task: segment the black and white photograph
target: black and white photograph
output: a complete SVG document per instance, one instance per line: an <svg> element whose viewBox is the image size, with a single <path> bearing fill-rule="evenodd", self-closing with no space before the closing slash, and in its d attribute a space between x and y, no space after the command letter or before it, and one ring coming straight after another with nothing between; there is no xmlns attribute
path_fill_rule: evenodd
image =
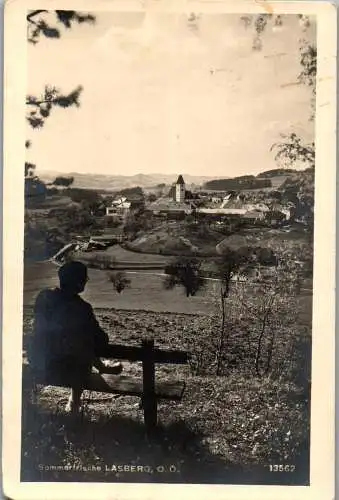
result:
<svg viewBox="0 0 339 500"><path fill-rule="evenodd" d="M322 326L313 314L327 295L315 301L314 274L318 207L330 215L325 224L334 228L333 209L316 202L318 164L318 111L333 97L318 98L319 29L317 15L310 9L252 8L247 11L183 9L51 10L47 1L43 9L25 8L25 34L24 159L22 200L24 230L22 247L23 277L20 339L22 352L20 455L20 483L140 483L145 484L311 486L311 414L315 348L314 329Z"/></svg>

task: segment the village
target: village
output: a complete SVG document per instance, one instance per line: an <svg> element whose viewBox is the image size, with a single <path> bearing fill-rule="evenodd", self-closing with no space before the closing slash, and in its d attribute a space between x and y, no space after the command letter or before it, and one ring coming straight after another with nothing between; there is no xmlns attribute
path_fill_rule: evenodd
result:
<svg viewBox="0 0 339 500"><path fill-rule="evenodd" d="M280 240L303 239L309 228L309 222L294 192L290 193L290 186L308 177L308 172L294 173L277 170L269 171L271 177L262 181L263 174L257 177L252 176L208 182L204 185L187 185L183 175L179 174L176 181L170 185L163 184L145 189L136 186L115 191L98 191L73 187L69 179L47 185L29 173L26 178L26 216L35 223L35 229L48 221L48 234L44 237L50 247L43 257L59 264L70 258L80 258L90 266L105 269L164 269L164 259L159 263L157 256L167 256L167 260L174 256L193 256L205 259L203 275L213 277L213 265L207 263L223 253L225 247L241 248L248 247L258 247L260 254L267 254L259 271L257 265L252 271L253 276L271 271L270 267L274 262L273 254ZM298 251L294 251L293 259L296 265L303 266L303 262L298 255ZM209 189L216 184L225 189ZM39 191L29 188L35 185L41 186ZM247 185L249 181L255 187L249 190ZM238 189L226 189L229 185ZM144 264L148 254L151 258ZM256 187L254 182L259 182L260 186Z"/></svg>
<svg viewBox="0 0 339 500"><path fill-rule="evenodd" d="M142 197L136 198L118 197L112 201L112 205L106 208L106 215L122 220L134 208L138 208L143 205L145 210L155 215L160 215L170 217L181 216L193 214L204 214L212 217L216 220L227 217L232 218L239 218L253 223L267 219L273 224L283 221L289 221L291 214L291 208L285 208L275 200L269 197L269 203L253 203L249 202L251 192L244 194L240 192L233 191L229 192L225 191L208 191L201 188L194 192L187 189L182 175L179 175L177 181L171 188L167 196L160 196L155 201L145 204Z"/></svg>

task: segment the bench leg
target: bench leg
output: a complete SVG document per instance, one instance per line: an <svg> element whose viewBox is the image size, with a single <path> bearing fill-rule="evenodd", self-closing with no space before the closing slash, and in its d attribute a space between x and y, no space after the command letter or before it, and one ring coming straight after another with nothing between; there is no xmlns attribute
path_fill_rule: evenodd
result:
<svg viewBox="0 0 339 500"><path fill-rule="evenodd" d="M69 413L76 413L79 411L80 407L81 398L83 390L84 389L76 388L72 388L71 391L65 410Z"/></svg>
<svg viewBox="0 0 339 500"><path fill-rule="evenodd" d="M154 339L146 339L142 341L143 357L143 396L142 400L144 413L144 421L147 433L149 434L157 425L157 401L155 391L155 378L154 355Z"/></svg>
<svg viewBox="0 0 339 500"><path fill-rule="evenodd" d="M144 421L147 433L149 433L153 431L157 424L157 400L154 398L152 401L143 399L142 402L144 414Z"/></svg>

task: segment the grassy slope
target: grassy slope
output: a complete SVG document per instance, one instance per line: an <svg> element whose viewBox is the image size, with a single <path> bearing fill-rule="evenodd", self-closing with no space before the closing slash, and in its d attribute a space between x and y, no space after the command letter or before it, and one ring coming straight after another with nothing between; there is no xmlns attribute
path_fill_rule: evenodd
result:
<svg viewBox="0 0 339 500"><path fill-rule="evenodd" d="M39 411L35 405L27 411L24 423L24 442L23 479L49 480L118 481L220 482L235 482L238 473L241 481L295 482L307 480L305 473L302 469L303 449L307 443L308 399L303 389L290 380L259 379L240 368L232 372L226 377L192 376L188 366L157 366L157 378L186 379L187 387L184 398L181 403L159 402L159 434L150 442L144 435L142 413L138 408L138 399L130 397L114 398L114 396L93 393L89 396L82 421L74 428L62 411L68 393L61 389L45 387L39 395ZM104 310L97 309L97 314L101 323L110 334L111 341L131 343L138 343L144 334L152 334L161 347L178 348L191 350L193 337L205 332L204 318L200 316L181 314ZM139 465L166 466L174 464L178 472L165 474L143 472L136 475L127 472L119 474L104 470L106 464L133 464ZM82 466L99 465L102 471L89 473L75 472L38 471L38 464L78 464ZM299 469L297 474L281 474L278 478L267 472L268 463L295 463ZM125 363L125 372L137 376L141 375L141 364ZM25 331L29 333L32 323L32 308L25 308ZM303 324L310 321L309 315L298 319Z"/></svg>

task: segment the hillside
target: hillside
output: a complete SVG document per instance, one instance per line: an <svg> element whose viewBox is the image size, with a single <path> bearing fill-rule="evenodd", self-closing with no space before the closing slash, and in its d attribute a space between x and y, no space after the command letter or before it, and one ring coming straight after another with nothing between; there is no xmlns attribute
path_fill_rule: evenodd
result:
<svg viewBox="0 0 339 500"><path fill-rule="evenodd" d="M284 168L276 168L278 169L274 169L262 172L256 176L258 177L256 178L270 178L280 176L284 176L292 174L294 174L296 170Z"/></svg>
<svg viewBox="0 0 339 500"><path fill-rule="evenodd" d="M169 185L176 181L178 176L177 174L139 174L131 176L118 175L86 174L74 172L69 172L67 175L74 177L74 187L101 190L118 190L138 186L142 188L150 188L155 187L160 184L164 184ZM214 177L200 176L194 176L187 174L183 174L183 176L187 185L195 184L200 185L213 178ZM64 175L56 171L37 171L37 173L42 180L46 182L52 182L57 176Z"/></svg>
<svg viewBox="0 0 339 500"><path fill-rule="evenodd" d="M272 185L270 179L259 179L252 175L247 175L228 179L227 178L221 179L215 179L208 181L204 184L204 188L208 190L224 191L225 190L240 190L251 189L270 188Z"/></svg>
<svg viewBox="0 0 339 500"><path fill-rule="evenodd" d="M269 191L284 188L286 187L286 182L289 183L291 179L304 179L305 175L309 177L309 169L301 170L278 168L276 169L268 170L260 173L256 176L252 175L248 175L231 178L213 179L206 182L205 181L204 188L208 190L222 191L233 190L237 191L248 190L246 191L256 190Z"/></svg>

